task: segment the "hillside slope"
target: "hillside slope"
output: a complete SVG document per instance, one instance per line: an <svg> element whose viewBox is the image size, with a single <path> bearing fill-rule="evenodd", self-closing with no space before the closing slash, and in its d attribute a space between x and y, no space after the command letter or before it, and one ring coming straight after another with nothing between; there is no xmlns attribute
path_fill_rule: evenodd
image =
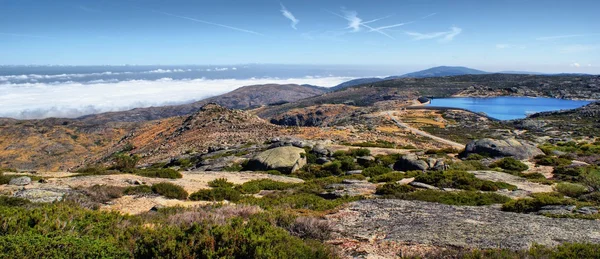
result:
<svg viewBox="0 0 600 259"><path fill-rule="evenodd" d="M327 89L319 87L304 85L285 85L270 84L266 85L261 85L245 86L228 93L188 104L158 107L139 108L120 112L112 112L85 116L78 119L85 122L104 123L113 121L126 122L138 122L147 121L192 114L205 105L211 103L215 103L228 108L235 109L245 109L274 103L291 102L318 95L325 93Z"/></svg>

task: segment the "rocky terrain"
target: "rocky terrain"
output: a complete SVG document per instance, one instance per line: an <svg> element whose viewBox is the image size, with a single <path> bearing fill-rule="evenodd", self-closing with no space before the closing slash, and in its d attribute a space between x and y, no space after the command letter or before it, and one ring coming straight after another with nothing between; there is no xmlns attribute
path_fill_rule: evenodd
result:
<svg viewBox="0 0 600 259"><path fill-rule="evenodd" d="M331 242L343 242L348 244L343 254L350 257L368 253L371 257L379 256L384 258L395 257L400 254L411 255L402 249L418 244L436 247L457 247L482 249L502 247L515 250L526 249L535 244L552 246L565 242L600 242L600 223L594 221L571 219L553 219L542 216L502 212L492 208L482 207L460 207L416 201L377 199L354 202L336 213L328 216L333 222L335 235Z"/></svg>
<svg viewBox="0 0 600 259"><path fill-rule="evenodd" d="M0 120L0 231L16 231L11 222L35 222L40 226L18 225L22 232L54 229L35 215L54 218L74 235L96 240L95 232L69 225L92 218L110 231L126 231L116 238L104 237L109 244L137 257L146 245L172 257L195 257L187 244L207 239L218 247L245 247L219 243L234 236L250 239L258 236L292 244L280 251L301 247L308 258L389 258L417 256L439 258L520 258L539 253L548 258L558 257L563 250L578 255L600 249L600 151L598 102L573 110L535 114L523 120L499 121L469 111L453 109L426 109L427 96L477 95L486 89L490 95L516 95L576 98L598 92L595 76L537 76L485 74L437 78L398 78L324 93L324 89L307 86L253 86L211 99L217 103L197 103L186 106L139 109L121 113L101 114L78 119ZM171 237L186 241L177 250L166 247ZM104 222L122 214L130 214L127 219ZM228 237L213 241L214 233L227 233ZM200 238L195 235L209 228L215 231ZM64 221L64 215L84 215Z"/></svg>

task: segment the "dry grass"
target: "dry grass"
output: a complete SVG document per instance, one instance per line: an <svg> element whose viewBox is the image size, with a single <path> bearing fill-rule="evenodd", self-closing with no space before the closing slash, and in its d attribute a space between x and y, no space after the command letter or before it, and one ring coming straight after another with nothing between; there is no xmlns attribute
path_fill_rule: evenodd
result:
<svg viewBox="0 0 600 259"><path fill-rule="evenodd" d="M320 219L313 217L298 217L289 227L288 231L293 235L297 236L304 239L308 238L311 239L322 240L320 241L328 240L331 234L331 230L332 228L329 221Z"/></svg>
<svg viewBox="0 0 600 259"><path fill-rule="evenodd" d="M167 222L174 225L191 225L194 223L206 221L218 224L225 224L227 220L236 217L240 217L246 219L253 215L263 211L260 207L256 206L242 205L233 205L229 206L225 206L212 209L206 207L202 207L169 216Z"/></svg>

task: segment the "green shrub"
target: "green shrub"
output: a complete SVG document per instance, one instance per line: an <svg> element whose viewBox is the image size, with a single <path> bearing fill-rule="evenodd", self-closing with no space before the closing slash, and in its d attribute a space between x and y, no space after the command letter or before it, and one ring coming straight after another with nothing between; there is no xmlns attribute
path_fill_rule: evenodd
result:
<svg viewBox="0 0 600 259"><path fill-rule="evenodd" d="M408 177L407 174L399 172L391 172L387 173L375 176L370 179L370 181L375 183L388 182L395 182L403 179Z"/></svg>
<svg viewBox="0 0 600 259"><path fill-rule="evenodd" d="M109 170L106 168L99 166L90 166L92 167L87 167L79 169L76 171L74 172L77 173L79 175L103 175L118 174L121 172L113 170Z"/></svg>
<svg viewBox="0 0 600 259"><path fill-rule="evenodd" d="M554 168L553 173L555 179L566 181L577 182L580 180L581 172L580 168L574 167L570 167L560 166Z"/></svg>
<svg viewBox="0 0 600 259"><path fill-rule="evenodd" d="M591 167L587 167L589 168L584 168L582 173L580 177L580 182L586 186L593 191L600 191L600 170L597 168Z"/></svg>
<svg viewBox="0 0 600 259"><path fill-rule="evenodd" d="M188 196L188 193L181 187L177 185L171 183L165 182L161 182L163 183L158 183L151 186L153 192L161 195L167 198L186 200Z"/></svg>
<svg viewBox="0 0 600 259"><path fill-rule="evenodd" d="M105 203L117 198L119 198L123 195L125 188L123 187L104 185L95 185L88 187L78 189L81 191L93 202L100 203Z"/></svg>
<svg viewBox="0 0 600 259"><path fill-rule="evenodd" d="M416 190L414 187L408 185L404 185L396 183L386 183L386 184L378 186L376 190L376 194L381 195L397 195L412 192Z"/></svg>
<svg viewBox="0 0 600 259"><path fill-rule="evenodd" d="M582 185L565 182L561 182L563 183L558 183L555 187L556 191L562 194L567 196L576 198L588 192L588 189Z"/></svg>
<svg viewBox="0 0 600 259"><path fill-rule="evenodd" d="M511 172L520 172L528 170L529 168L528 166L520 161L515 159L511 157L507 157L499 160L490 165L491 168L496 167L498 167Z"/></svg>
<svg viewBox="0 0 600 259"><path fill-rule="evenodd" d="M327 173L321 175L325 176L336 175L340 175L344 174L344 171L342 169L342 162L338 161L335 161L327 163L321 167L323 172L324 171Z"/></svg>
<svg viewBox="0 0 600 259"><path fill-rule="evenodd" d="M152 194L153 192L152 188L150 186L146 185L141 185L137 186L128 187L122 192L126 195L139 195Z"/></svg>
<svg viewBox="0 0 600 259"><path fill-rule="evenodd" d="M114 164L111 169L120 170L118 171L125 172L132 172L135 168L140 159L140 157L136 155L118 154L114 156Z"/></svg>
<svg viewBox="0 0 600 259"><path fill-rule="evenodd" d="M471 191L450 192L434 190L421 190L407 193L397 193L392 196L394 198L408 200L416 200L446 204L450 205L467 206L480 206L505 203L511 199L505 196L494 193L483 193Z"/></svg>
<svg viewBox="0 0 600 259"><path fill-rule="evenodd" d="M35 234L28 233L16 235L6 235L0 236L0 258L95 258L126 258L130 257L129 252L124 249L104 240L85 237L62 235L51 237Z"/></svg>
<svg viewBox="0 0 600 259"><path fill-rule="evenodd" d="M373 166L375 167L370 167L363 170L362 173L365 176L369 177L373 177L385 174L392 172L392 169L388 167L382 166Z"/></svg>
<svg viewBox="0 0 600 259"><path fill-rule="evenodd" d="M420 174L415 177L415 181L433 185L440 188L451 188L467 190L498 191L496 190L502 189L517 190L516 186L501 182L486 181L478 179L472 174L464 171L449 170L444 172L434 171Z"/></svg>
<svg viewBox="0 0 600 259"><path fill-rule="evenodd" d="M331 200L325 199L315 194L303 193L288 194L282 193L273 193L260 198L256 198L251 196L244 196L238 203L242 203L259 206L264 209L296 209L320 211L324 211L334 209L343 204L361 199L358 197L348 197Z"/></svg>
<svg viewBox="0 0 600 259"><path fill-rule="evenodd" d="M485 158L487 158L480 154L476 154L472 153L474 154L469 154L466 158L466 160L470 161L474 161L481 160Z"/></svg>
<svg viewBox="0 0 600 259"><path fill-rule="evenodd" d="M562 194L558 193L536 193L531 195L533 198L527 198L515 200L512 200L502 205L502 211L507 211L523 213L533 212L537 211L542 207L548 205L567 205L574 204L574 200L565 199Z"/></svg>
<svg viewBox="0 0 600 259"><path fill-rule="evenodd" d="M218 187L220 188L207 189L203 189L193 193L190 196L190 200L199 201L222 201L227 200L232 202L236 202L241 199L241 194L238 190L231 188L226 188Z"/></svg>
<svg viewBox="0 0 600 259"><path fill-rule="evenodd" d="M456 162L449 165L449 169L452 170L471 171L484 170L488 170L489 168L479 161L475 160L465 160L467 161Z"/></svg>
<svg viewBox="0 0 600 259"><path fill-rule="evenodd" d="M551 166L563 166L570 165L572 161L566 158L557 157L545 155L546 156L539 156L535 158L536 162L536 164L540 165Z"/></svg>
<svg viewBox="0 0 600 259"><path fill-rule="evenodd" d="M30 201L26 199L19 198L0 195L0 206L16 206L18 207L26 205L30 203Z"/></svg>
<svg viewBox="0 0 600 259"><path fill-rule="evenodd" d="M253 180L245 183L235 188L241 192L247 194L254 194L259 192L262 190L284 190L296 187L298 186L298 184L292 183L287 183L275 181L268 179L261 179L257 180Z"/></svg>
<svg viewBox="0 0 600 259"><path fill-rule="evenodd" d="M384 166L389 166L395 164L398 159L403 155L400 154L391 154L387 155L380 155L376 156L376 162Z"/></svg>
<svg viewBox="0 0 600 259"><path fill-rule="evenodd" d="M460 151L456 149L451 147L446 147L448 148L436 149L430 149L425 152L425 154L436 155L441 155L459 153Z"/></svg>
<svg viewBox="0 0 600 259"><path fill-rule="evenodd" d="M369 149L363 148L359 148L361 149L350 149L348 152L349 155L354 157L369 156L370 156L371 153Z"/></svg>
<svg viewBox="0 0 600 259"><path fill-rule="evenodd" d="M229 182L228 181L226 178L218 178L214 180L208 182L208 186L214 188L231 188L235 185L233 183Z"/></svg>
<svg viewBox="0 0 600 259"><path fill-rule="evenodd" d="M174 179L178 179L183 177L181 173L175 170L167 168L148 168L146 169L141 169L135 170L135 174L138 175L146 177L157 178Z"/></svg>

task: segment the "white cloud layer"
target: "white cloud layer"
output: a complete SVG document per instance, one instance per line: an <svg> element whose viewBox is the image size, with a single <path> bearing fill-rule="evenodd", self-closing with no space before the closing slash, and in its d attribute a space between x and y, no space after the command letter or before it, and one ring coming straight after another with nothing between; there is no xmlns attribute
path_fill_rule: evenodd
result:
<svg viewBox="0 0 600 259"><path fill-rule="evenodd" d="M212 80L206 79L174 80L167 77L156 81L142 80L111 82L97 82L90 84L71 82L56 84L31 83L23 84L0 84L0 117L7 117L21 119L32 119L52 117L63 117L72 118L95 113L126 110L134 108L187 103L222 94L236 89L243 86L262 84L306 84L330 87L352 79L344 77L305 77L307 78L275 79L266 78L260 79L255 78L239 80L235 79Z"/></svg>

